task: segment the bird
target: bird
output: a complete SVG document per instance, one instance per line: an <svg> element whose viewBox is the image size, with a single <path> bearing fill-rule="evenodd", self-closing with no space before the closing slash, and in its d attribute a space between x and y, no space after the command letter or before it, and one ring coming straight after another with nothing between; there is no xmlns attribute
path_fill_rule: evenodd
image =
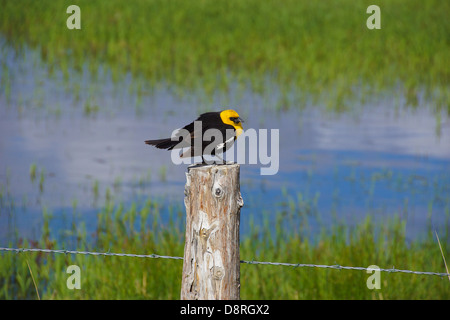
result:
<svg viewBox="0 0 450 320"><path fill-rule="evenodd" d="M224 152L230 148L239 135L243 133L242 123L244 122L237 112L231 109L214 112L209 112L201 114L197 119L182 128L175 131L170 138L151 140L146 140L145 144L153 146L157 148L170 150L191 147L179 156L182 158L201 156L204 164L205 162L203 156L206 155L216 156L223 161L218 155ZM217 129L215 130L206 131L210 129Z"/></svg>

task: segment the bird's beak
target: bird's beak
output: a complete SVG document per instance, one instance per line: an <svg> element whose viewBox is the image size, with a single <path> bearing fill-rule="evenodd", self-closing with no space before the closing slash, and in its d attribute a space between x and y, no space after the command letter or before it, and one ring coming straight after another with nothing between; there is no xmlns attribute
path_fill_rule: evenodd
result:
<svg viewBox="0 0 450 320"><path fill-rule="evenodd" d="M242 123L244 123L244 120L242 118L238 117L238 120Z"/></svg>

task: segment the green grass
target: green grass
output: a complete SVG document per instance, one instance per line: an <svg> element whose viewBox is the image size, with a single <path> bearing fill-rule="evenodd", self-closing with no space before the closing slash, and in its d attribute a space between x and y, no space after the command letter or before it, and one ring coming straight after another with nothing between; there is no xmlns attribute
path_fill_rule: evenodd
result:
<svg viewBox="0 0 450 320"><path fill-rule="evenodd" d="M31 269L41 299L179 299L182 269L182 260L129 258L37 253L17 253L1 252L0 257L0 299L37 299L37 293L30 273ZM310 239L300 232L288 233L281 227L284 217L278 212L275 227L266 222L261 227L251 223L251 232L241 238L241 260L356 266L367 267L374 264L382 268L392 268L425 271L446 272L439 246L431 231L428 238L423 241L406 241L405 236L405 223L399 219L393 219L380 226L369 219L351 228L338 225ZM369 290L366 286L367 279L370 275L363 271L337 270L241 264L241 299L450 299L450 284L447 278L396 273L381 273L381 290ZM26 240L18 244L23 247L88 250L102 252L169 255L183 257L184 239L183 211L179 210L165 223L161 220L158 204L148 200L141 209L132 203L128 208L108 202L99 214L97 228L93 234L88 234L81 223L61 233L66 237L64 241L53 239L49 227L51 215L44 209L45 220L41 239L37 241ZM66 286L68 266L75 264L81 268L81 290L69 290ZM449 257L448 243L442 242L442 251ZM448 232L440 238L448 239Z"/></svg>
<svg viewBox="0 0 450 320"><path fill-rule="evenodd" d="M38 2L30 0L14 1L0 0L0 31L16 48L26 43L38 49L50 68L59 67L67 78L86 64L94 74L103 63L111 72L113 79L119 79L128 72L144 77L146 85L136 80L136 90L143 93L163 81L183 92L201 88L208 95L219 89L228 91L232 82L270 95L275 85L280 91L279 102L271 108L302 107L310 101L318 101L334 111L348 108L350 99L356 97L365 102L370 96L384 91L405 97L406 104L415 106L424 99L432 99L436 111L446 110L450 113L449 81L450 77L450 24L447 14L450 10L448 1L381 0L376 3L381 9L381 30L370 30L366 27L367 9L371 1L330 0L313 2L293 0L276 1L240 0L201 1L165 0L138 0L128 3L119 0L101 1L71 1L81 8L81 30L68 30L66 26L68 2L62 1L50 1ZM2 74L2 83L8 83L8 74Z"/></svg>
<svg viewBox="0 0 450 320"><path fill-rule="evenodd" d="M34 182L36 178L37 167L35 163L32 163L30 166L30 178L32 182Z"/></svg>

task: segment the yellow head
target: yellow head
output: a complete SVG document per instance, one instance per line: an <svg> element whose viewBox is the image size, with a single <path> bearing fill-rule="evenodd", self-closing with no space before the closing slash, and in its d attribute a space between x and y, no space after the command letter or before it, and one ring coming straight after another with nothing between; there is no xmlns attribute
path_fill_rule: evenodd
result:
<svg viewBox="0 0 450 320"><path fill-rule="evenodd" d="M243 131L242 122L244 122L239 116L239 115L236 111L229 109L227 110L221 111L220 116L223 122L224 123L230 125L234 127L236 131L236 137L240 135Z"/></svg>

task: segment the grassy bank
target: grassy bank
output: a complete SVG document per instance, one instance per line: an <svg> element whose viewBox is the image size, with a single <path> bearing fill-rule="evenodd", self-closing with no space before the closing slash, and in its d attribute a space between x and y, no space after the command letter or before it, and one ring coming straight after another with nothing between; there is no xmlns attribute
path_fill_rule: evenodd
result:
<svg viewBox="0 0 450 320"><path fill-rule="evenodd" d="M41 299L179 299L182 267L182 260L150 259L127 257L108 257L37 253L17 253L1 252L0 257L0 299L36 299L37 295L31 275L32 273ZM432 236L422 242L407 242L404 233L405 224L397 218L381 226L368 220L350 229L341 225L308 240L298 232L287 235L283 228L275 225L275 231L266 223L264 227L252 226L250 233L241 239L241 259L245 260L354 266L367 267L374 264L382 268L392 268L425 271L445 272L443 261L437 242ZM441 277L393 273L381 273L381 290L370 290L365 286L369 274L363 271L304 268L241 264L241 299L450 299L449 280ZM153 253L162 255L183 256L184 244L184 228L179 222L181 213L177 213L165 224L161 220L156 206L150 200L140 210L134 205L128 207L108 205L99 213L97 230L90 235L79 225L63 231L66 240L57 242L50 234L48 226L50 219L48 215L44 223L42 237L39 241L23 241L18 245L25 247L77 249L101 252L148 254ZM81 268L81 290L69 290L66 286L68 266L75 264ZM443 248L448 258L448 244L443 242ZM449 236L442 233L441 239Z"/></svg>
<svg viewBox="0 0 450 320"><path fill-rule="evenodd" d="M81 70L85 64L95 73L101 64L106 64L116 80L128 72L144 76L147 82L144 87L164 81L181 90L201 88L208 94L218 89L229 90L231 83L249 86L262 93L277 84L281 93L280 103L273 107L285 108L294 105L300 107L317 98L333 110L340 110L348 105L349 98L357 97L363 100L372 93L380 94L380 90L404 96L407 104L416 105L423 97L434 99L433 107L438 111L444 109L450 111L449 95L450 27L447 17L450 7L449 2L400 0L376 2L381 9L381 30L369 30L366 26L368 1L329 1L311 2L294 0L276 1L238 0L226 1L138 0L128 3L119 0L103 1L71 1L81 7L81 30L68 30L66 26L68 4L64 1L14 1L0 0L0 33L19 49L24 42L40 50L42 57L53 67L61 68L68 78L73 70Z"/></svg>

